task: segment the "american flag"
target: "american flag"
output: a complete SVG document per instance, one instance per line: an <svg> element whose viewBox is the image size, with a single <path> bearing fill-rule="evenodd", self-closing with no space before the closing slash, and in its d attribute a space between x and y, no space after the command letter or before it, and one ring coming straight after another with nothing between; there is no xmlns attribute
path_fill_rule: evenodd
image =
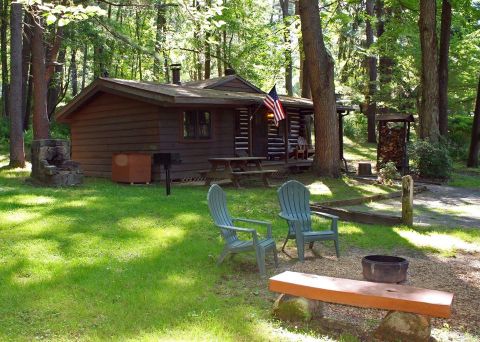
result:
<svg viewBox="0 0 480 342"><path fill-rule="evenodd" d="M267 96L264 100L264 104L271 110L273 111L274 117L274 122L277 127L279 122L280 121L284 119L285 119L285 112L281 103L278 96L276 89L276 85L273 86L273 87L267 95Z"/></svg>

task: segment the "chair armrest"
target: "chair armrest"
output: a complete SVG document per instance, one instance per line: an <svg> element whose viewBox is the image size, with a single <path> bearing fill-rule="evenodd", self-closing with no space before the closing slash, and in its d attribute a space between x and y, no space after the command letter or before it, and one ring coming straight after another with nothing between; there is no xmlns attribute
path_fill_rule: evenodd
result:
<svg viewBox="0 0 480 342"><path fill-rule="evenodd" d="M300 220L294 217L282 212L281 212L277 215L282 218L288 221L300 221Z"/></svg>
<svg viewBox="0 0 480 342"><path fill-rule="evenodd" d="M272 226L270 222L255 220L248 219L242 218L232 218L232 221L237 221L249 223L252 223L266 226L267 228L267 237L270 238L272 237Z"/></svg>
<svg viewBox="0 0 480 342"><path fill-rule="evenodd" d="M314 211L311 211L311 213L317 215L317 216L321 216L327 218L329 218L333 220L337 220L340 218L337 216L326 213Z"/></svg>
<svg viewBox="0 0 480 342"><path fill-rule="evenodd" d="M236 227L232 226L218 225L219 228L233 230L239 232L250 233L252 236L252 238L254 245L258 245L258 238L257 231L254 229L250 228Z"/></svg>
<svg viewBox="0 0 480 342"><path fill-rule="evenodd" d="M269 222L256 220L241 218L232 218L232 221L237 221L251 223L259 224L264 225L271 225L271 223Z"/></svg>
<svg viewBox="0 0 480 342"><path fill-rule="evenodd" d="M251 233L256 233L256 230L251 228L246 228L230 226L222 225L218 225L219 228L232 230L240 232Z"/></svg>
<svg viewBox="0 0 480 342"><path fill-rule="evenodd" d="M331 230L335 232L335 234L338 234L338 223L339 217L337 216L326 213L314 211L312 211L312 213L318 216L320 216L331 219Z"/></svg>

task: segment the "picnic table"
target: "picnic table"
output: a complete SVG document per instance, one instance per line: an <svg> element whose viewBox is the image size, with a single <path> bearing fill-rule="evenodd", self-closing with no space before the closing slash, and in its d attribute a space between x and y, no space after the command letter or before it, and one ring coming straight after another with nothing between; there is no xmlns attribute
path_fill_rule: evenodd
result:
<svg viewBox="0 0 480 342"><path fill-rule="evenodd" d="M219 157L217 158L209 158L208 161L211 165L210 170L200 171L201 175L205 177L205 185L210 186L212 179L230 179L237 188L240 188L240 179L247 177L261 177L262 180L265 186L269 187L269 177L278 170L263 170L261 162L267 158L263 157Z"/></svg>

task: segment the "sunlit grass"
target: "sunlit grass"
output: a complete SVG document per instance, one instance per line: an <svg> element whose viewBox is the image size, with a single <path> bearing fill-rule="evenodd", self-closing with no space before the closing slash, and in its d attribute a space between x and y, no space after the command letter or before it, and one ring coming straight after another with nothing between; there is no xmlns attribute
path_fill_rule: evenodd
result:
<svg viewBox="0 0 480 342"><path fill-rule="evenodd" d="M25 181L29 171L2 169L0 175L0 340L152 340L255 340L302 339L305 335L331 340L312 332L286 330L270 318L272 296L268 297L258 295L258 288L266 292L267 283L256 275L254 256L237 257L242 262L228 262L219 267L214 264L223 246L218 231L212 224L206 202L206 188L202 186L173 186L171 197L166 197L162 185L130 186L114 184L108 180L90 179L81 187L60 189L36 187ZM442 253L451 243L459 253L479 250L480 236L477 232L441 228L431 229L366 225L341 222L340 227L340 241L342 253L359 248L379 252L399 249ZM233 216L249 217L272 222L274 238L280 243L286 232L286 223L278 217L277 190L252 187L239 190L226 186L229 208ZM343 199L396 191L389 187L359 183L347 178L335 180L318 178L308 173L294 176L309 186L313 201ZM227 277L240 273L254 285L240 286Z"/></svg>
<svg viewBox="0 0 480 342"><path fill-rule="evenodd" d="M356 160L354 161L364 160L376 162L377 154L377 145L374 143L363 143L361 144L353 142L352 140L345 136L343 137L344 145L344 156L347 160Z"/></svg>
<svg viewBox="0 0 480 342"><path fill-rule="evenodd" d="M424 233L412 230L398 229L395 231L403 238L407 240L412 244L419 248L427 248L434 249L442 253L456 251L460 251L466 253L471 253L480 252L480 234L474 234L478 237L475 239L471 238L472 242L466 241L467 239L456 236L449 232L429 231Z"/></svg>

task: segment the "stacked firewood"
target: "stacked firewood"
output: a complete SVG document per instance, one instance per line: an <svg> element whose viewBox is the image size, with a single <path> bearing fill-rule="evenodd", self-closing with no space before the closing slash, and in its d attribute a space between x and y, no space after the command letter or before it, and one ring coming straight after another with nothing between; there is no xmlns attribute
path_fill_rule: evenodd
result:
<svg viewBox="0 0 480 342"><path fill-rule="evenodd" d="M386 123L381 123L379 129L379 141L378 145L377 168L381 168L384 164L392 160L396 165L398 169L401 169L403 165L404 154L406 146L405 142L406 140L406 132L404 127L395 126L391 127Z"/></svg>

